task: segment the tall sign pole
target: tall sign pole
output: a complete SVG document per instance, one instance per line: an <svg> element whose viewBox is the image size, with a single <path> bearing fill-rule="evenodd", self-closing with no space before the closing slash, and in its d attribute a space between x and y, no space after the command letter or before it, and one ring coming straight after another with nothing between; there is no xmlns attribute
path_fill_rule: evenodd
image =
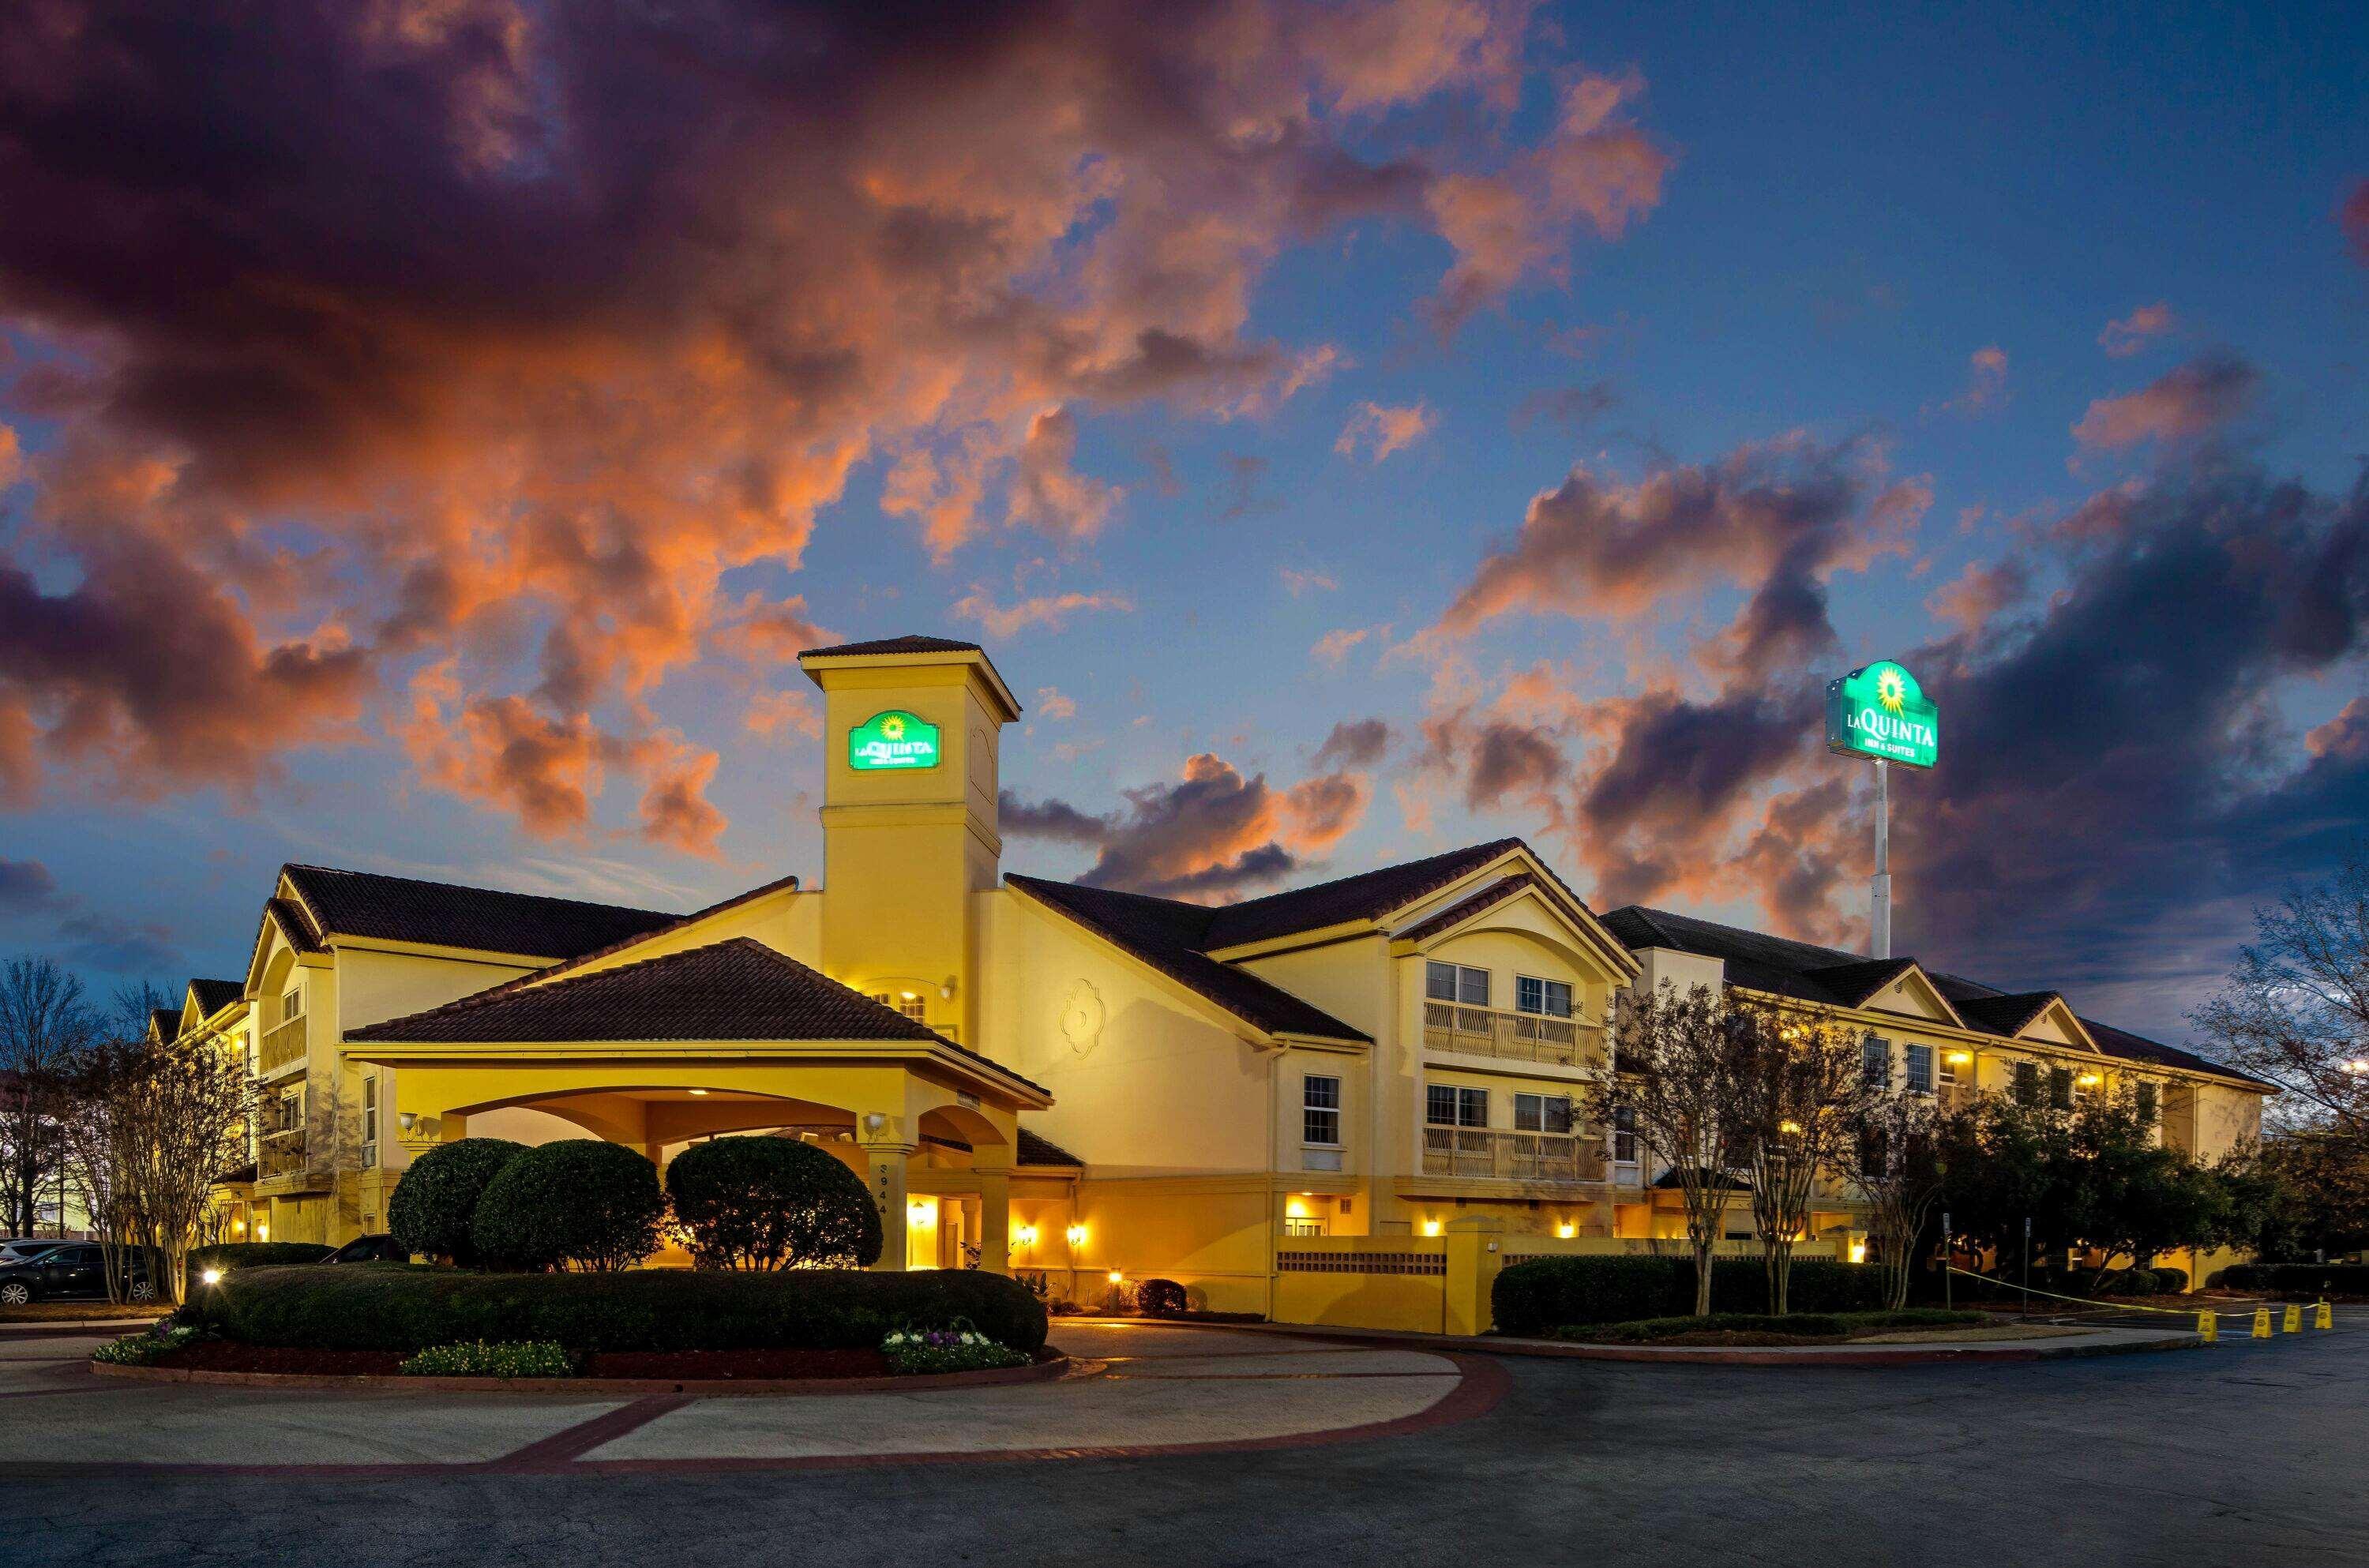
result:
<svg viewBox="0 0 2369 1568"><path fill-rule="evenodd" d="M1925 770L1934 766L1938 749L1938 712L1906 668L1888 660L1871 664L1829 682L1826 688L1826 739L1831 753L1874 761L1877 784L1873 871L1871 887L1871 953L1877 959L1891 956L1892 893L1888 850L1889 767L1894 763Z"/></svg>

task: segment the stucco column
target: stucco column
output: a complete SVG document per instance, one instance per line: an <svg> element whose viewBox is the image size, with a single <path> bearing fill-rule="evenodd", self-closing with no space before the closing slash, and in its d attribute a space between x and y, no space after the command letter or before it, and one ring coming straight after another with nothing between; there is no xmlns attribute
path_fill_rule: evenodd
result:
<svg viewBox="0 0 2369 1568"><path fill-rule="evenodd" d="M980 1269L1003 1276L1011 1273L1009 1209L1010 1173L1008 1166L993 1167L981 1163L976 1167L979 1186L979 1229ZM983 1147L978 1152L983 1157L989 1153Z"/></svg>
<svg viewBox="0 0 2369 1568"><path fill-rule="evenodd" d="M1445 1236L1446 1271L1445 1333L1473 1336L1486 1332L1494 1322L1492 1299L1494 1279L1502 1261L1501 1243L1505 1230L1504 1221L1494 1216L1474 1215L1449 1220Z"/></svg>
<svg viewBox="0 0 2369 1568"><path fill-rule="evenodd" d="M882 1252L872 1268L883 1272L901 1272L907 1270L908 1222L907 1162L916 1144L867 1142L864 1146L869 1170L872 1194L880 1213L883 1236Z"/></svg>

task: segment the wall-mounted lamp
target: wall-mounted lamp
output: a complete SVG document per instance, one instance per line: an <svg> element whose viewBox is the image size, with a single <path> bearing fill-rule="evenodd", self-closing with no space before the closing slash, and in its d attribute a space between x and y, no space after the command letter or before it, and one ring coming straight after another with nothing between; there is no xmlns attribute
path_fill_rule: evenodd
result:
<svg viewBox="0 0 2369 1568"><path fill-rule="evenodd" d="M951 1000L956 990L957 976L949 975L940 983L939 991L942 999Z"/></svg>
<svg viewBox="0 0 2369 1568"><path fill-rule="evenodd" d="M2077 1081L2082 1087L2095 1087L2101 1082L2101 1076L2096 1072L2088 1072L2080 1075Z"/></svg>
<svg viewBox="0 0 2369 1568"><path fill-rule="evenodd" d="M1069 1244L1073 1248L1082 1245L1086 1238L1088 1229L1082 1224L1073 1224L1068 1227L1066 1234Z"/></svg>
<svg viewBox="0 0 2369 1568"><path fill-rule="evenodd" d="M1565 1221L1559 1225L1556 1232L1559 1238L1565 1239L1572 1239L1575 1237L1576 1228L1573 1222Z"/></svg>
<svg viewBox="0 0 2369 1568"><path fill-rule="evenodd" d="M1436 1219L1426 1219L1422 1223L1422 1234L1426 1237L1437 1237L1441 1232L1441 1223Z"/></svg>
<svg viewBox="0 0 2369 1568"><path fill-rule="evenodd" d="M1951 1066L1967 1066L1973 1059L1971 1052L1963 1050L1955 1050L1945 1053L1945 1060Z"/></svg>
<svg viewBox="0 0 2369 1568"><path fill-rule="evenodd" d="M1110 1270L1107 1278L1109 1283L1115 1286L1122 1283L1123 1277L1122 1270Z"/></svg>
<svg viewBox="0 0 2369 1568"><path fill-rule="evenodd" d="M876 1136L885 1127L887 1118L884 1113L874 1112L865 1114L864 1120L864 1129Z"/></svg>
<svg viewBox="0 0 2369 1568"><path fill-rule="evenodd" d="M1036 1240L1037 1233L1035 1226L1024 1224L1013 1228L1012 1233L1013 1240L1021 1247L1033 1247Z"/></svg>

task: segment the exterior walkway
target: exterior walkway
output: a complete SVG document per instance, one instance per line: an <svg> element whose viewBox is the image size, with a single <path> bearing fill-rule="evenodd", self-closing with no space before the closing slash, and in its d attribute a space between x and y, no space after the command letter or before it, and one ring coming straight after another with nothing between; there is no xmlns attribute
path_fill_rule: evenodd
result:
<svg viewBox="0 0 2369 1568"><path fill-rule="evenodd" d="M1315 1344L1226 1330L1057 1322L1053 1343L1091 1364L1062 1382L977 1389L796 1397L698 1398L668 1394L628 1399L528 1394L271 1390L100 1379L86 1370L86 1355L104 1336L0 1339L0 1478L127 1472L387 1476L428 1473L817 1468L897 1462L1148 1456L1295 1447L1401 1435L1462 1421L1492 1409L1505 1388L1505 1374L1489 1359L1389 1347Z"/></svg>

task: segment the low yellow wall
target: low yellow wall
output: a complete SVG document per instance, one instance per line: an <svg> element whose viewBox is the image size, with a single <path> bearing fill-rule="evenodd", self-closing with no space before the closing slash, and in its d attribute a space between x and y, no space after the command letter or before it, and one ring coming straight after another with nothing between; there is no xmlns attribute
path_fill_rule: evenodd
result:
<svg viewBox="0 0 2369 1568"><path fill-rule="evenodd" d="M1274 1320L1282 1322L1438 1333L1446 1327L1447 1244L1443 1239L1394 1237L1294 1237L1277 1248Z"/></svg>

